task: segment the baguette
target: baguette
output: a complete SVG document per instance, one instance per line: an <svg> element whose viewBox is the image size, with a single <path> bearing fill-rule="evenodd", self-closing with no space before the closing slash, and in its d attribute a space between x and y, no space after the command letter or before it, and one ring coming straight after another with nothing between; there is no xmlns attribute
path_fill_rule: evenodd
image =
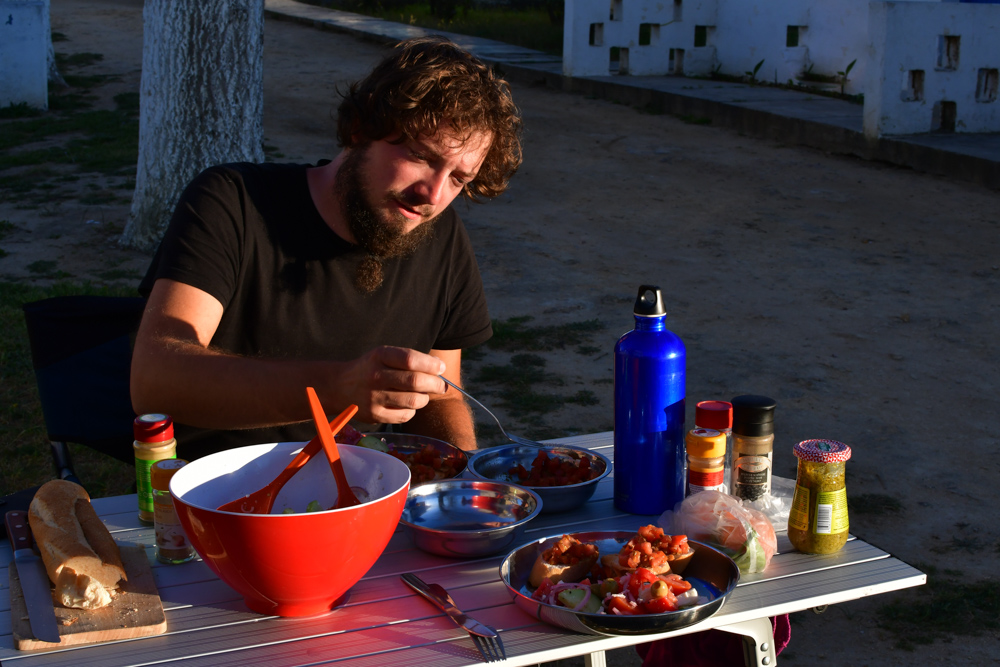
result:
<svg viewBox="0 0 1000 667"><path fill-rule="evenodd" d="M55 586L56 595L62 606L84 609L99 609L112 601L112 591L118 588L120 580L127 580L118 546L91 506L89 495L81 486L64 480L53 480L39 488L29 506L29 522L49 578Z"/></svg>

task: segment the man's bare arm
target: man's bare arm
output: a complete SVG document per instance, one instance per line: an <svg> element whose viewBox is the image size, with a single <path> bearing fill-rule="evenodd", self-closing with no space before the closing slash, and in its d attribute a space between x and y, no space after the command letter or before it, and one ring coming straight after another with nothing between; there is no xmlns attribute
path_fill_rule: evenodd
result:
<svg viewBox="0 0 1000 667"><path fill-rule="evenodd" d="M449 388L444 395L433 395L427 406L417 412L413 419L407 424L401 426L400 430L410 431L440 439L453 444L464 450L476 449L473 415L465 399L459 392ZM445 362L447 370L443 375L449 380L460 386L461 350L432 350L430 354Z"/></svg>
<svg viewBox="0 0 1000 667"><path fill-rule="evenodd" d="M155 283L137 336L132 365L131 386L133 405L137 412L167 412L178 422L205 428L235 429L286 424L310 419L305 386L315 387L328 413L335 413L352 403L359 405L358 418L364 422L404 423L428 403L431 395L443 394L447 386L436 376L446 370L441 359L404 348L379 347L357 360L346 362L246 358L209 347L222 316L223 306L206 292L182 283L161 279Z"/></svg>

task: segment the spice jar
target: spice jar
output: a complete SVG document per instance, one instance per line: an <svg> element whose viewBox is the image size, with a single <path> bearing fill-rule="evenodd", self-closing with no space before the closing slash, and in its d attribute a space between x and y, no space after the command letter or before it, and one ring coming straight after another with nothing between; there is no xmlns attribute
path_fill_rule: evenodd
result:
<svg viewBox="0 0 1000 667"><path fill-rule="evenodd" d="M732 488L732 434L733 408L731 403L725 401L707 400L696 403L695 420L695 428L701 428L717 430L726 437L726 450L724 462L723 485L723 491L728 493Z"/></svg>
<svg viewBox="0 0 1000 667"><path fill-rule="evenodd" d="M726 445L726 435L717 430L701 428L697 428L688 432L686 436L686 445L688 469L687 482L687 496L705 490L724 491L724 469Z"/></svg>
<svg viewBox="0 0 1000 667"><path fill-rule="evenodd" d="M732 474L732 495L747 501L753 501L768 495L771 489L774 433L773 421L776 402L771 398L755 395L740 395L731 400L733 411Z"/></svg>
<svg viewBox="0 0 1000 667"><path fill-rule="evenodd" d="M150 468L156 461L176 458L176 441L174 437L172 420L168 415L155 413L138 416L134 421L134 454L136 471L138 506L139 510L138 515L141 521L152 523L154 519L152 489Z"/></svg>
<svg viewBox="0 0 1000 667"><path fill-rule="evenodd" d="M788 522L787 534L793 546L802 553L827 554L839 551L847 541L849 525L845 475L845 464L851 455L851 447L841 442L819 439L803 441L795 445L793 450L798 460L797 480Z"/></svg>
<svg viewBox="0 0 1000 667"><path fill-rule="evenodd" d="M170 564L177 564L192 560L196 554L178 518L169 488L169 481L177 471L188 463L184 459L162 459L154 463L150 468L154 513L154 527L157 557L159 561Z"/></svg>

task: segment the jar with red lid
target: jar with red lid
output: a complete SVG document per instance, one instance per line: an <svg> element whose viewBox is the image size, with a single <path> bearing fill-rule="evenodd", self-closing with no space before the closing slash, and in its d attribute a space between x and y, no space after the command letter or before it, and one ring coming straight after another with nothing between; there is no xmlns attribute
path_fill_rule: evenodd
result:
<svg viewBox="0 0 1000 667"><path fill-rule="evenodd" d="M837 552L847 541L849 525L846 488L846 461L851 457L851 447L838 441L817 439L800 442L792 449L798 459L797 480L788 522L788 537L794 547L803 553L827 554Z"/></svg>
<svg viewBox="0 0 1000 667"><path fill-rule="evenodd" d="M139 519L150 524L154 521L154 511L151 478L151 467L156 461L176 458L176 441L171 417L165 414L153 413L138 416L134 421L134 453L136 472Z"/></svg>

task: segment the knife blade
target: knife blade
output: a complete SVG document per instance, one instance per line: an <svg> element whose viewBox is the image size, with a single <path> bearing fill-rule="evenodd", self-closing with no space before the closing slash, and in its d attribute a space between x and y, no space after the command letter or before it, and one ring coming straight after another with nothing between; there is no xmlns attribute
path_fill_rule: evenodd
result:
<svg viewBox="0 0 1000 667"><path fill-rule="evenodd" d="M399 576L413 590L445 612L454 623L474 635L491 638L498 638L496 631L468 616L458 608L446 590L438 584L428 584L413 573L406 573Z"/></svg>
<svg viewBox="0 0 1000 667"><path fill-rule="evenodd" d="M59 643L60 639L49 581L43 562L32 550L32 536L27 514L23 511L8 511L5 516L7 533L14 551L14 562L21 585L29 617L32 634L39 640L52 643Z"/></svg>

